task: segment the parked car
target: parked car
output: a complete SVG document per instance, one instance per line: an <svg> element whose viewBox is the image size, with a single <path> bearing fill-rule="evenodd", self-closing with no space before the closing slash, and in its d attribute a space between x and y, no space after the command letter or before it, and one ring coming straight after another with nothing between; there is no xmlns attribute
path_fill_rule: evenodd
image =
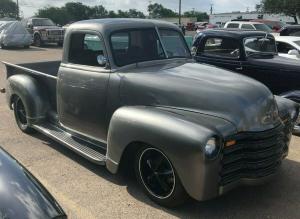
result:
<svg viewBox="0 0 300 219"><path fill-rule="evenodd" d="M63 210L57 202L41 183L23 166L0 147L0 217L1 219L20 218L24 219L41 218L66 219L67 217Z"/></svg>
<svg viewBox="0 0 300 219"><path fill-rule="evenodd" d="M280 36L296 36L300 37L300 25L291 25L283 27L280 31Z"/></svg>
<svg viewBox="0 0 300 219"><path fill-rule="evenodd" d="M33 44L38 47L42 46L47 43L57 43L58 46L62 46L64 38L64 29L54 24L54 22L47 18L27 18L29 19L24 19L22 22L25 27L27 28L28 32L32 34L33 38Z"/></svg>
<svg viewBox="0 0 300 219"><path fill-rule="evenodd" d="M286 36L279 36L275 37L277 47L278 55L283 57L290 58L298 60L300 60L300 37Z"/></svg>
<svg viewBox="0 0 300 219"><path fill-rule="evenodd" d="M206 63L236 72L253 78L263 83L276 95L284 95L284 96L300 103L300 93L296 92L300 90L300 66L299 61L278 56L274 36L270 34L266 35L266 32L254 31L237 31L222 29L220 30L208 30L203 32L196 37L194 41L192 50L195 56L195 60L200 63ZM299 127L300 120L295 127L295 133L298 134ZM299 98L294 96L299 94Z"/></svg>
<svg viewBox="0 0 300 219"><path fill-rule="evenodd" d="M139 19L102 19L82 21L70 25L66 32L62 61L21 64L17 65L4 62L7 69L7 83L6 92L8 104L14 111L17 124L24 133L38 131L48 136L96 164L103 165L112 173L117 173L121 166L134 167L137 180L147 195L158 204L170 207L182 204L188 196L198 200L207 200L218 196L241 184L256 184L272 178L277 171L283 158L287 156L292 127L297 118L299 106L292 101L273 95L269 89L260 83L250 78L211 66L198 64L193 60L180 29L175 25L163 21ZM98 38L99 45L96 47L94 38Z"/></svg>
<svg viewBox="0 0 300 219"><path fill-rule="evenodd" d="M237 21L230 21L225 24L224 28L233 29L253 30L255 30L267 32L269 33L272 32L272 29L265 24L259 22Z"/></svg>
<svg viewBox="0 0 300 219"><path fill-rule="evenodd" d="M251 22L255 22L267 24L266 25L275 32L280 32L281 29L286 26L286 23L285 23L281 21L266 20L264 19L253 19L255 20L251 20Z"/></svg>
<svg viewBox="0 0 300 219"><path fill-rule="evenodd" d="M4 49L8 47L20 47L29 48L32 42L32 37L19 21L0 21L0 45L2 49Z"/></svg>

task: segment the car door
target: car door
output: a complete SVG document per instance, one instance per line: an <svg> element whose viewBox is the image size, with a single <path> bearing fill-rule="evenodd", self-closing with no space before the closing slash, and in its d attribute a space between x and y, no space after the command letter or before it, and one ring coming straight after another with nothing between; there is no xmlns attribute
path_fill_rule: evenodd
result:
<svg viewBox="0 0 300 219"><path fill-rule="evenodd" d="M79 31L71 34L66 42L69 42L65 49L69 51L65 63L62 63L59 72L57 86L57 99L59 120L62 126L68 129L99 141L105 142L108 128L105 121L106 111L106 104L107 90L110 74L109 66L105 62L107 58L104 43L102 37L98 33Z"/></svg>
<svg viewBox="0 0 300 219"><path fill-rule="evenodd" d="M230 70L237 71L241 71L241 61L240 63L241 49L238 41L232 38L220 37L209 37L204 38L198 47L195 59L201 63L205 63L213 65Z"/></svg>

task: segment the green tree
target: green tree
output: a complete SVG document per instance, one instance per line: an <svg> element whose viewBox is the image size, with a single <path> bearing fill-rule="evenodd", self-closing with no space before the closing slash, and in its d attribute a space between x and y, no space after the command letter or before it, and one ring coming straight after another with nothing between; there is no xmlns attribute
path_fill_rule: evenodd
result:
<svg viewBox="0 0 300 219"><path fill-rule="evenodd" d="M209 16L206 12L194 11L188 11L184 12L183 16L186 17L196 17L198 22L204 21L208 21L209 20Z"/></svg>
<svg viewBox="0 0 300 219"><path fill-rule="evenodd" d="M295 21L295 23L298 23L297 15L298 17L300 14L300 1L298 0L262 0L262 5L264 12L270 13L285 14L285 15L293 17Z"/></svg>
<svg viewBox="0 0 300 219"><path fill-rule="evenodd" d="M108 17L109 13L102 5L97 5L99 6L90 7L89 12L89 18L97 19L98 18L103 18Z"/></svg>
<svg viewBox="0 0 300 219"><path fill-rule="evenodd" d="M91 14L91 10L90 7L85 5L80 2L69 2L65 4L64 9L67 13L69 17L72 21L77 21L82 20L89 19L89 15Z"/></svg>
<svg viewBox="0 0 300 219"><path fill-rule="evenodd" d="M13 18L17 18L17 6L15 2L11 0L0 0L0 18L6 17Z"/></svg>
<svg viewBox="0 0 300 219"><path fill-rule="evenodd" d="M161 4L155 3L156 4L152 4L148 5L148 9L149 15L151 18L155 18L168 17L177 17L178 15L177 13L170 9L166 8Z"/></svg>
<svg viewBox="0 0 300 219"><path fill-rule="evenodd" d="M65 8L53 7L44 7L46 8L39 9L37 13L36 14L37 17L48 18L55 22L57 24L63 25L71 21L71 18L70 18L68 13L66 12Z"/></svg>

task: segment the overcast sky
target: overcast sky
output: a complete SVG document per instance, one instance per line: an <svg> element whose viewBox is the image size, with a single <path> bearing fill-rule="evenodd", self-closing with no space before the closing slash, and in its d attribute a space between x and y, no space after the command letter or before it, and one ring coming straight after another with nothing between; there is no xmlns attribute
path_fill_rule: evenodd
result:
<svg viewBox="0 0 300 219"><path fill-rule="evenodd" d="M101 4L109 10L119 10L117 9L127 10L133 8L147 13L147 6L150 1L148 0L80 0L19 0L20 8L23 13L24 17L32 16L39 8L51 5L52 6L56 6L58 7L63 5L67 2L73 1L76 2L81 2L87 5L96 5ZM246 11L248 7L250 10L254 10L255 4L260 2L260 0L203 0L182 0L182 7L183 11L191 10L194 8L199 11L204 11L209 12L211 2L214 6L214 13L226 12L239 11ZM166 7L174 10L178 12L178 0L152 0L151 3L161 3Z"/></svg>

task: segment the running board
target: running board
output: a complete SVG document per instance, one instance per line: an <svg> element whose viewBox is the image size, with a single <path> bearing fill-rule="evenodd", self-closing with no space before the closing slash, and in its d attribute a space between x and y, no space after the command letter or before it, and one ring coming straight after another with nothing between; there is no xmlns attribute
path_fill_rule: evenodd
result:
<svg viewBox="0 0 300 219"><path fill-rule="evenodd" d="M73 136L69 133L54 125L50 124L46 123L48 124L44 124L34 125L33 128L49 137L65 146L80 155L94 163L98 165L105 165L106 163L106 159L105 152L101 153L100 150L102 149L92 149L96 147L95 146L95 145L81 139L77 137Z"/></svg>

